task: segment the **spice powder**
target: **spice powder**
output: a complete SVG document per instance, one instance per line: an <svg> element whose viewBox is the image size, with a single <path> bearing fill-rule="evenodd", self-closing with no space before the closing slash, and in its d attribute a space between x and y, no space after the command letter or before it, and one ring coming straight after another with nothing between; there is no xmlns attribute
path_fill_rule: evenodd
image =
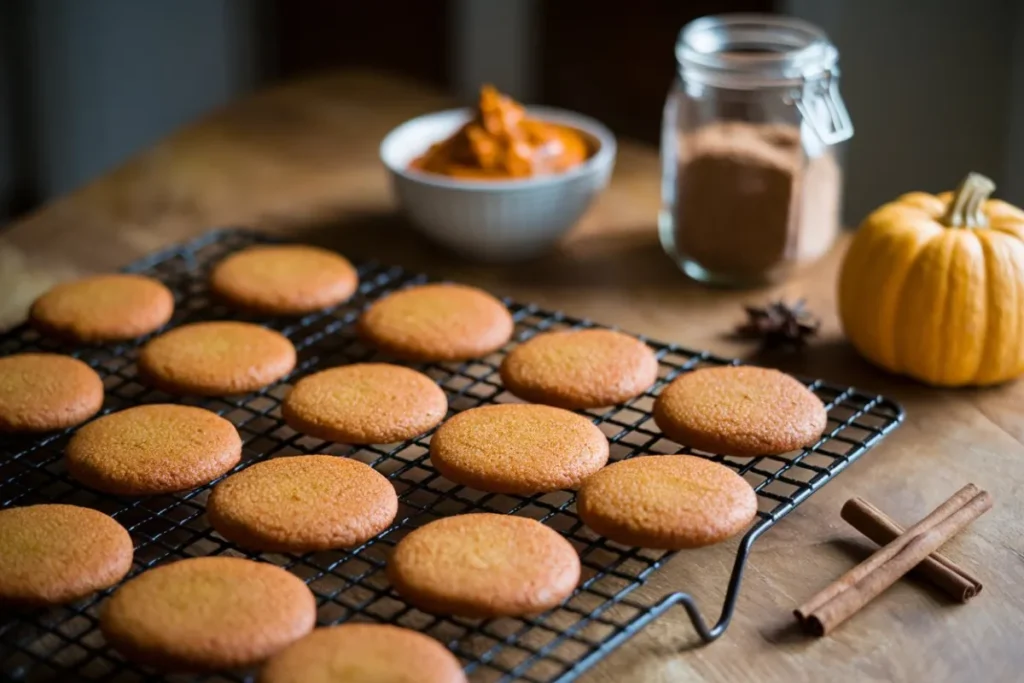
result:
<svg viewBox="0 0 1024 683"><path fill-rule="evenodd" d="M738 122L715 122L681 137L674 214L675 243L678 250L714 276L735 280L753 281L776 278L791 266L817 259L829 248L838 233L841 174L832 149L827 147L817 156L807 156L801 143L800 129L794 125Z"/></svg>

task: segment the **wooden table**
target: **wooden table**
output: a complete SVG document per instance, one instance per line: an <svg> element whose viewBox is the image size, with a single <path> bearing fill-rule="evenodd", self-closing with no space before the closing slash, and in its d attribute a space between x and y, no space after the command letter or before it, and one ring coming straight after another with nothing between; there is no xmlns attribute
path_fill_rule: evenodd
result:
<svg viewBox="0 0 1024 683"><path fill-rule="evenodd" d="M248 99L179 132L112 173L0 233L0 325L19 321L32 298L55 282L82 274L118 268L143 254L217 226L247 225L334 247L353 257L372 257L456 279L662 339L733 356L750 356L751 349L725 336L741 316L740 304L781 294L807 296L811 308L824 316L823 334L805 353L764 356L757 361L886 393L904 402L907 424L755 543L733 624L722 640L701 649L682 610L668 612L583 678L593 682L723 680L965 680L1019 680L1024 654L1019 644L1024 602L1024 498L1015 492L1024 481L1024 383L982 391L938 391L883 374L859 359L842 339L834 312L834 277L842 248L785 286L769 291L739 293L708 290L688 282L659 250L653 225L658 206L659 169L655 149L623 143L612 186L556 254L530 265L491 267L455 260L418 237L397 216L377 154L378 141L395 123L449 104L436 94L374 74L350 73L283 87ZM837 517L842 502L854 495L865 496L902 521L916 520L969 480L994 493L996 508L946 547L948 554L984 579L984 593L968 606L955 605L921 583L901 581L831 637L812 641L796 634L790 614L793 607L859 560L869 547ZM728 545L679 555L642 589L652 598L676 590L690 590L706 610L718 610L735 546Z"/></svg>

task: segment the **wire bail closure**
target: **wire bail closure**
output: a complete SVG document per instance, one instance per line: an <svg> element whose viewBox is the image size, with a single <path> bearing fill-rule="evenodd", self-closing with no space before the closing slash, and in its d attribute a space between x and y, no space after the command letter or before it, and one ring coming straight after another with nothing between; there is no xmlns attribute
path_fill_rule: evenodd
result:
<svg viewBox="0 0 1024 683"><path fill-rule="evenodd" d="M838 81L832 75L838 76L838 70L827 70L814 77L805 76L802 89L793 94L792 99L799 112L822 142L826 145L834 145L850 139L854 132L853 125L839 90ZM820 101L824 106L814 106Z"/></svg>

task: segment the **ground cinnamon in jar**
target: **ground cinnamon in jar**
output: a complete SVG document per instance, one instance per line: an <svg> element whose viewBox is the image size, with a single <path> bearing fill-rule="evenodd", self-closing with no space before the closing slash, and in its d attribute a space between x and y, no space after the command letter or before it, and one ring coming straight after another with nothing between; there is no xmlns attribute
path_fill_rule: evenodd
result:
<svg viewBox="0 0 1024 683"><path fill-rule="evenodd" d="M821 146L820 154L809 156L802 145L800 128L792 125L730 121L709 123L680 138L673 216L673 242L680 255L700 266L710 277L704 279L752 284L777 278L792 266L818 258L830 247L838 231L841 175L832 147Z"/></svg>

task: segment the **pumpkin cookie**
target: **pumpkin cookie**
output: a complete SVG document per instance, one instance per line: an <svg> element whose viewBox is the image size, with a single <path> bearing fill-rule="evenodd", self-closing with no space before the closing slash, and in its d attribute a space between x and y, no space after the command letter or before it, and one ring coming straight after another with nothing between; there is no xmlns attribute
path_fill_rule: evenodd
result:
<svg viewBox="0 0 1024 683"><path fill-rule="evenodd" d="M609 446L606 437L589 419L568 411L548 406L526 404L505 404L474 408L454 416L438 429L430 442L430 458L436 469L451 481L484 491L525 495L574 487L606 464L609 456Z"/></svg>
<svg viewBox="0 0 1024 683"><path fill-rule="evenodd" d="M348 623L340 626L318 629L271 658L261 672L258 683L466 683L466 677L457 658L440 643L426 635L401 627L379 624Z"/></svg>
<svg viewBox="0 0 1024 683"><path fill-rule="evenodd" d="M511 338L514 323L507 309L499 300L476 288L455 284L429 284L399 291L382 298L365 311L359 322L359 330L368 341L396 357L420 361L455 361L482 357L500 348Z"/></svg>
<svg viewBox="0 0 1024 683"><path fill-rule="evenodd" d="M196 407L165 404L136 406L103 417L78 430L65 448L69 475L87 486L107 493L138 496L188 490L209 482L233 468L240 460L242 444L238 432L230 422L212 412Z"/></svg>
<svg viewBox="0 0 1024 683"><path fill-rule="evenodd" d="M53 605L74 601L114 584L124 577L132 566L133 545L127 531L111 517L92 509L62 504L45 504L0 510L0 603L13 603L32 606Z"/></svg>
<svg viewBox="0 0 1024 683"><path fill-rule="evenodd" d="M282 403L282 414L287 423L296 431L329 441L353 444L388 444L412 438L432 429L445 417L448 406L444 391L426 375L405 367L380 363L363 363L334 368L316 373L300 380Z"/></svg>
<svg viewBox="0 0 1024 683"><path fill-rule="evenodd" d="M108 643L127 659L170 672L197 672L248 667L260 662L307 634L313 629L316 616L316 604L313 594L299 578L276 566L233 557L199 557L175 562L149 570L129 581L114 594L101 611L100 628Z"/></svg>
<svg viewBox="0 0 1024 683"><path fill-rule="evenodd" d="M776 370L745 366L700 369L680 376L662 391L655 403L653 413L657 425L670 439L699 450L741 456L785 453L815 443L820 437L826 425L827 415L823 404L809 389L793 378Z"/></svg>
<svg viewBox="0 0 1024 683"><path fill-rule="evenodd" d="M330 455L308 455L277 458L256 464L226 479L214 488L207 505L207 513L211 526L225 538L247 548L260 551L301 553L359 545L387 529L394 520L398 507L397 495L391 483L370 467L360 462Z"/></svg>
<svg viewBox="0 0 1024 683"><path fill-rule="evenodd" d="M217 321L188 324L172 330L148 342L139 355L138 368L141 376L152 385L168 393L216 396L246 393L259 389L280 379L295 367L296 351L290 341L278 332L258 325L238 322Z"/></svg>
<svg viewBox="0 0 1024 683"><path fill-rule="evenodd" d="M474 513L439 519L412 532L398 543L387 565L388 576L396 591L414 606L431 613L484 618L535 614L553 608L571 595L579 580L581 570L579 558L571 544L557 532L533 519L493 513Z"/></svg>
<svg viewBox="0 0 1024 683"><path fill-rule="evenodd" d="M737 473L725 466L699 457L684 455L639 456L613 464L590 477L581 486L577 499L577 511L582 521L597 533L623 545L672 550L693 548L717 543L736 534L748 525L757 513L756 495L750 485Z"/></svg>
<svg viewBox="0 0 1024 683"><path fill-rule="evenodd" d="M571 409L580 409L614 405L640 395L657 380L658 363L651 349L638 339L613 330L591 329L587 330L550 332L539 334L510 352L503 361L500 372L503 383L510 392L526 400Z"/></svg>
<svg viewBox="0 0 1024 683"><path fill-rule="evenodd" d="M56 285L37 299L30 308L29 319L34 327L47 334L82 342L100 342L132 339L155 331L170 320L174 307L173 295L168 288L158 281L151 278L133 274L109 274L89 277Z"/></svg>
<svg viewBox="0 0 1024 683"><path fill-rule="evenodd" d="M213 293L243 309L273 315L293 315L307 313L343 302L352 295L358 285L358 275L350 262L337 253L316 247L301 245L268 245L251 247L227 257L214 268L209 282Z"/></svg>
<svg viewBox="0 0 1024 683"><path fill-rule="evenodd" d="M69 356L45 353L22 353L0 358L0 432L40 432L65 428L82 423L101 409L104 396L103 382L94 370L83 362Z"/></svg>

